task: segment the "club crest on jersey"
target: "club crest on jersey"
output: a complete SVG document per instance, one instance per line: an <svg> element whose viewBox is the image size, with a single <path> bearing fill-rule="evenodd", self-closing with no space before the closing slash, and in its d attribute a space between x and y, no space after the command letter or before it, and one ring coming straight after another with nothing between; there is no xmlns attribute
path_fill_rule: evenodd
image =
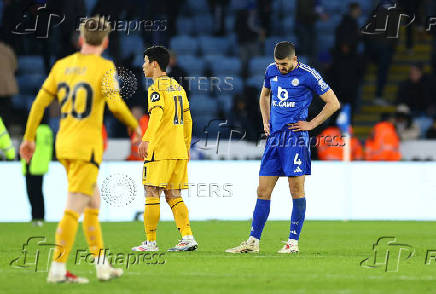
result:
<svg viewBox="0 0 436 294"><path fill-rule="evenodd" d="M151 95L151 102L156 102L160 100L160 94L157 92L153 92Z"/></svg>
<svg viewBox="0 0 436 294"><path fill-rule="evenodd" d="M294 86L298 86L299 84L299 79L298 78L294 78L291 82L292 85Z"/></svg>

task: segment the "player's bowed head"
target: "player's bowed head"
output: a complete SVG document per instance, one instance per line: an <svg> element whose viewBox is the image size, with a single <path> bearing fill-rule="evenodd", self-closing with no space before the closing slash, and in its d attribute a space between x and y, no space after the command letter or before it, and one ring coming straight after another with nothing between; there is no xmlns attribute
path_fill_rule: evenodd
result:
<svg viewBox="0 0 436 294"><path fill-rule="evenodd" d="M275 63L278 69L282 74L286 74L293 70L297 67L298 64L297 57L295 54L295 47L293 43L287 41L284 41L277 43L274 50L274 57Z"/></svg>

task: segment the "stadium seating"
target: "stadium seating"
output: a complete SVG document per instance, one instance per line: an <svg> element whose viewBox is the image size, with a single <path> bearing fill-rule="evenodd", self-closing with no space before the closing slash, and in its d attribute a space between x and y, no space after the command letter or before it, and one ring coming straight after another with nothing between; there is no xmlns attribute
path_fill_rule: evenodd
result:
<svg viewBox="0 0 436 294"><path fill-rule="evenodd" d="M176 36L171 39L170 44L170 49L174 50L176 53L181 55L186 54L196 55L198 48L198 43L197 39L192 37L186 36Z"/></svg>
<svg viewBox="0 0 436 294"><path fill-rule="evenodd" d="M121 50L120 50L122 58L125 58L131 55L142 55L144 51L144 45L143 41L141 37L137 35L126 35L122 34L121 37L120 44Z"/></svg>
<svg viewBox="0 0 436 294"><path fill-rule="evenodd" d="M45 72L43 60L42 56L38 55L29 55L25 56L19 56L18 59L18 70L19 74L44 74Z"/></svg>
<svg viewBox="0 0 436 294"><path fill-rule="evenodd" d="M263 85L264 79L264 75L255 75L255 76L248 78L246 82L246 85L249 86L260 89Z"/></svg>
<svg viewBox="0 0 436 294"><path fill-rule="evenodd" d="M97 0L86 0L84 1L86 12L88 16L91 15L92 11L96 4Z"/></svg>
<svg viewBox="0 0 436 294"><path fill-rule="evenodd" d="M35 97L34 95L25 95L17 94L19 95L15 95L11 98L12 108L19 110L23 110L30 111L31 106Z"/></svg>
<svg viewBox="0 0 436 294"><path fill-rule="evenodd" d="M212 71L214 75L239 75L241 70L241 61L239 58L233 57L224 57L218 62L214 62L210 64Z"/></svg>
<svg viewBox="0 0 436 294"><path fill-rule="evenodd" d="M209 11L209 6L206 0L188 0L187 3L188 10L194 13L195 14L199 14L204 13Z"/></svg>
<svg viewBox="0 0 436 294"><path fill-rule="evenodd" d="M190 100L190 109L193 115L203 115L207 114L209 115L216 116L218 111L218 102L216 99L209 97L211 96L198 94L196 95L191 95Z"/></svg>
<svg viewBox="0 0 436 294"><path fill-rule="evenodd" d="M218 95L217 98L219 110L223 112L225 114L230 114L232 111L233 103L234 103L232 95L227 95L223 94L225 95Z"/></svg>
<svg viewBox="0 0 436 294"><path fill-rule="evenodd" d="M222 54L226 54L230 46L230 40L224 37L217 37L203 36L199 38L199 41L201 52L204 55Z"/></svg>
<svg viewBox="0 0 436 294"><path fill-rule="evenodd" d="M190 85L190 91L191 95L196 95L194 94L202 95L206 95L211 94L210 85L210 79L205 77L199 77L197 76L189 81Z"/></svg>
<svg viewBox="0 0 436 294"><path fill-rule="evenodd" d="M177 23L177 31L178 35L193 35L195 31L194 28L194 22L192 18L184 17L179 17L177 20L176 25Z"/></svg>
<svg viewBox="0 0 436 294"><path fill-rule="evenodd" d="M203 75L206 65L206 63L202 58L191 55L179 55L177 58L178 64L187 72L189 76L196 76Z"/></svg>
<svg viewBox="0 0 436 294"><path fill-rule="evenodd" d="M264 56L266 57L260 56L252 58L249 62L248 68L249 76L253 76L265 73L265 70L269 64L270 64L275 61L274 60L272 55L268 56Z"/></svg>
<svg viewBox="0 0 436 294"><path fill-rule="evenodd" d="M20 90L20 94L32 95L36 95L38 91L42 85L45 79L45 75L41 74L23 74L17 78L18 85Z"/></svg>
<svg viewBox="0 0 436 294"><path fill-rule="evenodd" d="M212 34L213 30L213 19L211 15L206 13L202 14L196 15L194 17L194 29L196 34L199 35L208 35Z"/></svg>

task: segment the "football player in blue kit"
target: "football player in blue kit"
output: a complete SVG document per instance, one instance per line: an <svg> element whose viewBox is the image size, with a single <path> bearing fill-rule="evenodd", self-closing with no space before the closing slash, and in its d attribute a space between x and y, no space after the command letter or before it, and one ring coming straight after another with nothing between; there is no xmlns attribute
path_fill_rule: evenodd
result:
<svg viewBox="0 0 436 294"><path fill-rule="evenodd" d="M340 104L332 89L324 81L316 70L298 61L293 43L283 41L276 45L274 51L274 61L266 69L264 83L259 100L267 140L259 172L259 184L257 190L257 200L253 215L251 232L249 238L236 247L225 251L231 253L259 252L259 243L264 226L270 211L271 194L279 177L284 176L288 177L289 188L293 201L289 239L278 253L299 253L298 241L305 217L306 205L304 186L305 176L311 174L310 145L308 132L321 124L340 108ZM311 120L307 121L308 111L312 98L312 93L318 94L326 104L318 115Z"/></svg>

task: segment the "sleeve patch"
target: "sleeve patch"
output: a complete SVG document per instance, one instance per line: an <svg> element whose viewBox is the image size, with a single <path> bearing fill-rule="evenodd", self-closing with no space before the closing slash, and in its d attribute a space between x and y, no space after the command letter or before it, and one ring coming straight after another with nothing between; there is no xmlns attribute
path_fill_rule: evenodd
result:
<svg viewBox="0 0 436 294"><path fill-rule="evenodd" d="M160 94L157 92L153 92L150 97L151 102L156 102L160 100Z"/></svg>

